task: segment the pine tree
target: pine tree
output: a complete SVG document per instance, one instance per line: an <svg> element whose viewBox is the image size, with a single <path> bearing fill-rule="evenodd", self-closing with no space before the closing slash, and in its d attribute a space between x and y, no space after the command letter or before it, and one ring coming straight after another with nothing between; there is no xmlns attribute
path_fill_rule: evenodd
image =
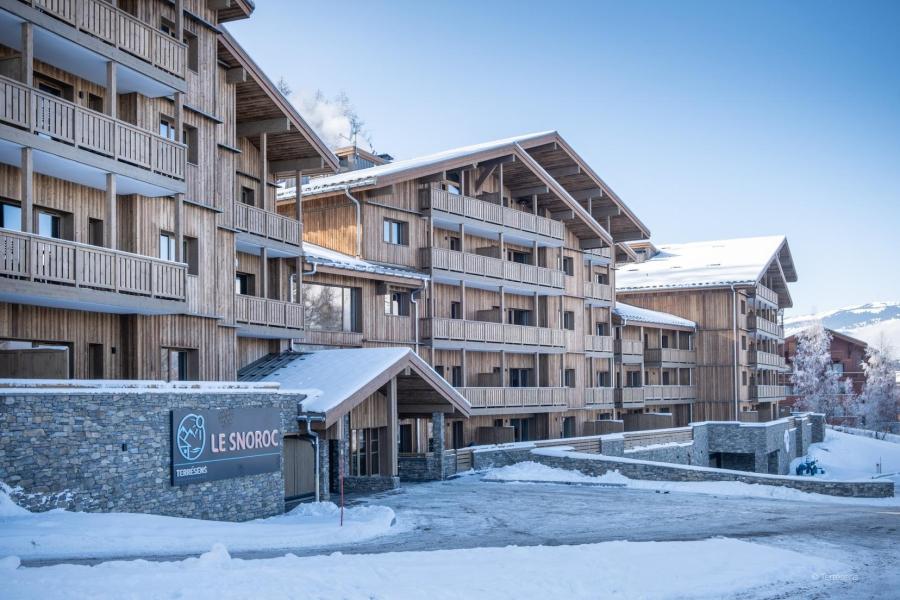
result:
<svg viewBox="0 0 900 600"><path fill-rule="evenodd" d="M892 359L890 347L885 346L881 348L869 346L866 352L866 358L861 365L866 376L866 380L864 388L858 399L856 407L864 427L876 431L890 431L892 426L896 426L898 414L900 410L900 387L897 386L894 363Z"/></svg>
<svg viewBox="0 0 900 600"><path fill-rule="evenodd" d="M832 368L831 349L832 336L823 326L821 322L816 322L813 326L798 333L797 350L794 359L791 381L796 393L799 397L798 406L802 410L824 413L828 417L834 417L841 405L842 395L844 391L837 372Z"/></svg>

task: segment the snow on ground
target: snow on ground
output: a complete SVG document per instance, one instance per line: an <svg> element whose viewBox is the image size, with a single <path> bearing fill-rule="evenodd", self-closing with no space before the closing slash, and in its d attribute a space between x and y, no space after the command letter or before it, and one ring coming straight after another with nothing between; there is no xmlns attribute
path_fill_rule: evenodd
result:
<svg viewBox="0 0 900 600"><path fill-rule="evenodd" d="M374 554L333 554L301 558L290 554L280 558L251 560L232 559L221 544L197 558L175 562L113 561L94 566L66 565L38 568L18 568L15 558L0 564L4 598L10 600L44 595L51 589L55 598L212 598L219 600L234 598L383 599L430 598L434 600L463 598L528 599L565 598L572 600L591 598L692 598L753 597L816 588L857 577L844 563L770 546L731 539L718 538L691 542L610 542L583 545L486 548Z"/></svg>
<svg viewBox="0 0 900 600"><path fill-rule="evenodd" d="M132 513L93 513L71 512L60 509L37 513L32 513L14 504L6 493L0 488L0 557L12 555L25 559L105 558L114 557L180 555L204 552L217 543L225 544L234 551L266 550L324 546L362 541L395 531L392 527L395 517L393 510L382 506L364 506L345 508L343 528L339 523L339 508L332 503L303 504L283 515L241 523L214 521Z"/></svg>
<svg viewBox="0 0 900 600"><path fill-rule="evenodd" d="M824 442L810 445L807 455L817 461L817 465L825 470L824 474L816 475L820 478L840 480L865 480L878 476L876 464L881 462L881 475L900 485L900 444L832 430L826 429ZM791 474L803 458L791 462Z"/></svg>
<svg viewBox="0 0 900 600"><path fill-rule="evenodd" d="M623 476L617 471L610 471L600 476L590 476L577 471L551 467L535 462L524 462L490 470L482 477L487 482L518 482L533 483L537 482L582 484L591 485L623 485L631 489L654 490L664 492L696 493L723 496L749 497L788 500L887 506L900 506L900 495L893 498L851 498L809 493L790 488L783 487L722 481L690 482L636 480Z"/></svg>

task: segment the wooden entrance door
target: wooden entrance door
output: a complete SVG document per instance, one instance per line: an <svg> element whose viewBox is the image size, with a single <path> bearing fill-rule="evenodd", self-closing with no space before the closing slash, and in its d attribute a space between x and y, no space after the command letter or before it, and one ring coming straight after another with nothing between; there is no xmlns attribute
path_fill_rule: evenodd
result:
<svg viewBox="0 0 900 600"><path fill-rule="evenodd" d="M283 471L286 501L294 501L307 499L315 496L315 454L314 447L311 441L300 437L284 437L283 442L284 450Z"/></svg>

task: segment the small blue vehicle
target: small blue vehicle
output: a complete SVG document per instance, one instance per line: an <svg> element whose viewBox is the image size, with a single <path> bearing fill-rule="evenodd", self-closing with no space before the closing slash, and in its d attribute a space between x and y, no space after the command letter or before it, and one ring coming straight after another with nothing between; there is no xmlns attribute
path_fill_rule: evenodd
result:
<svg viewBox="0 0 900 600"><path fill-rule="evenodd" d="M823 469L817 466L817 460L806 457L805 461L798 464L795 470L797 476L801 476L806 475L813 476L826 473Z"/></svg>

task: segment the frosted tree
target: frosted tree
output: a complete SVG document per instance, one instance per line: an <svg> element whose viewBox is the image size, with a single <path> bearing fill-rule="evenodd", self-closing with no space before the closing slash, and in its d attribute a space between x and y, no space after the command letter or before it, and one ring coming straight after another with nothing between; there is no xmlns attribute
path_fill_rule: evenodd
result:
<svg viewBox="0 0 900 600"><path fill-rule="evenodd" d="M898 414L900 410L900 389L896 381L896 367L893 361L890 348L884 345L880 348L875 346L868 346L866 353L866 358L861 364L866 377L866 382L856 404L857 412L861 418L863 426L868 429L885 432L890 431L892 426L896 426Z"/></svg>
<svg viewBox="0 0 900 600"><path fill-rule="evenodd" d="M832 336L819 321L797 334L797 348L793 363L793 371L791 379L795 394L799 397L799 409L823 413L828 417L834 417L841 406L844 389L837 372L832 368L831 345Z"/></svg>

